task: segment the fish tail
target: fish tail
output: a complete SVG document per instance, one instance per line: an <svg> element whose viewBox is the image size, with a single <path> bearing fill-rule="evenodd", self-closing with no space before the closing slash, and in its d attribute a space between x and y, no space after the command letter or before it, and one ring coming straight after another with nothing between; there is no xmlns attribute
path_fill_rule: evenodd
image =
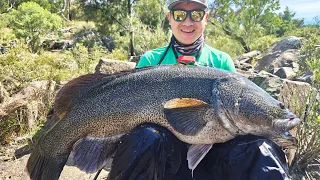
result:
<svg viewBox="0 0 320 180"><path fill-rule="evenodd" d="M68 155L58 156L57 158L47 157L43 155L42 154L39 146L34 149L33 150L28 160L26 168L27 173L28 173L31 180L58 180L61 173L66 162L68 158Z"/></svg>

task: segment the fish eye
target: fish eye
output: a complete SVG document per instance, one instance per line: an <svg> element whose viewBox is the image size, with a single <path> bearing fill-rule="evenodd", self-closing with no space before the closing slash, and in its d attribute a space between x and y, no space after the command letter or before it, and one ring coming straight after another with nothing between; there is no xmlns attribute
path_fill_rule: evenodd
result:
<svg viewBox="0 0 320 180"><path fill-rule="evenodd" d="M281 109L285 109L285 107L283 103L281 102L279 102L279 105Z"/></svg>

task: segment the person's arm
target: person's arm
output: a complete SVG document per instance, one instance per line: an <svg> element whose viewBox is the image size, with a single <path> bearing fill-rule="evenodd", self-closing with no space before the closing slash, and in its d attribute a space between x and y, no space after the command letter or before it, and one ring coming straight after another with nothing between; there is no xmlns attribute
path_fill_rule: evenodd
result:
<svg viewBox="0 0 320 180"><path fill-rule="evenodd" d="M228 54L224 53L223 56L224 56L223 59L224 59L223 62L222 69L232 72L236 72L235 66L233 61L232 59Z"/></svg>
<svg viewBox="0 0 320 180"><path fill-rule="evenodd" d="M151 65L151 61L148 59L147 54L147 53L143 55L140 59L137 65L136 64L136 68L141 68L146 66L150 66Z"/></svg>

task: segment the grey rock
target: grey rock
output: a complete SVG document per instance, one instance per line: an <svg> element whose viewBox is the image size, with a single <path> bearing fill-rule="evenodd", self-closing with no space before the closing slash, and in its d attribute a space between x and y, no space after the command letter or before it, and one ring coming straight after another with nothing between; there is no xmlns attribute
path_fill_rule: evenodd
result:
<svg viewBox="0 0 320 180"><path fill-rule="evenodd" d="M75 46L75 41L71 40L58 40L60 41L52 40L47 40L43 43L43 47L46 49L51 50L62 50L71 48Z"/></svg>
<svg viewBox="0 0 320 180"><path fill-rule="evenodd" d="M272 65L274 68L287 67L296 67L297 69L297 64L294 64L298 62L299 58L299 50L295 49L289 49L280 54L280 56L276 58L276 59Z"/></svg>
<svg viewBox="0 0 320 180"><path fill-rule="evenodd" d="M95 69L95 73L100 73L111 74L119 72L128 70L133 69L136 67L136 63L132 62L128 62L124 61L114 60L101 58L98 64Z"/></svg>
<svg viewBox="0 0 320 180"><path fill-rule="evenodd" d="M293 70L293 68L289 67L283 67L279 68L277 71L276 70L274 74L281 78L286 79L291 79L296 76L296 74Z"/></svg>
<svg viewBox="0 0 320 180"><path fill-rule="evenodd" d="M246 53L234 59L234 63L236 64L241 63L250 63L248 64L252 63L252 61L253 59L259 57L257 56L261 55L261 52L259 51L252 51L248 53Z"/></svg>
<svg viewBox="0 0 320 180"><path fill-rule="evenodd" d="M272 45L273 51L279 51L283 52L289 49L299 49L301 46L301 38L293 36L288 36L290 37L287 37L279 41L278 41Z"/></svg>
<svg viewBox="0 0 320 180"><path fill-rule="evenodd" d="M311 88L311 85L307 83L303 82L294 81L283 79L270 73L263 71L262 71L257 74L253 74L253 75L249 77L249 79L267 92L272 96L285 104L285 106L289 108L293 113L297 113L296 104L303 104L306 100L308 96L308 93Z"/></svg>
<svg viewBox="0 0 320 180"><path fill-rule="evenodd" d="M312 74L303 74L299 76L293 78L292 80L297 81L305 82L311 84L312 82Z"/></svg>
<svg viewBox="0 0 320 180"><path fill-rule="evenodd" d="M291 36L276 42L269 48L267 52L257 63L254 67L255 70L259 71L263 70L267 70L269 72L273 72L275 68L284 67L292 67L294 61L295 63L298 59L298 50L301 46L301 39L297 37Z"/></svg>

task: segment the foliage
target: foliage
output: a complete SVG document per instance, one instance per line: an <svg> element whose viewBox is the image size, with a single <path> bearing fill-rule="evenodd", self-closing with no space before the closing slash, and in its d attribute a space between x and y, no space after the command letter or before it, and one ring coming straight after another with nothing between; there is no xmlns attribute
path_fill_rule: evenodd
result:
<svg viewBox="0 0 320 180"><path fill-rule="evenodd" d="M91 48L88 48L83 45L84 44L78 43L70 52L77 66L76 71L77 69L77 74L82 74L93 73L94 71L95 66L97 65L100 58L105 56L105 55L107 52L101 47L95 45Z"/></svg>
<svg viewBox="0 0 320 180"><path fill-rule="evenodd" d="M135 51L137 55L141 55L145 53L146 51L160 47L169 44L169 42L171 35L169 32L168 36L161 27L153 27L153 28L147 25L146 25L139 21L138 20L134 26L134 32L135 34L134 39Z"/></svg>
<svg viewBox="0 0 320 180"><path fill-rule="evenodd" d="M39 54L33 54L26 50L25 45L19 44L18 46L13 48L9 49L8 53L0 56L0 80L10 79L12 83L9 83L12 85L7 85L7 90L12 94L16 89L29 83L36 80L53 80L57 82L63 81L70 78L78 76L82 74L93 73L94 71L94 66L98 63L99 59L107 53L100 47L93 47L90 51L80 43L75 48L70 51L60 52L43 52Z"/></svg>
<svg viewBox="0 0 320 180"><path fill-rule="evenodd" d="M303 176L312 177L312 173L315 173L311 170L307 170L309 165L318 164L314 159L320 159L320 95L319 89L320 85L320 46L319 48L320 41L319 30L318 33L313 33L308 36L303 40L301 49L300 50L300 60L299 62L302 73L306 73L313 74L313 78L312 86L309 91L307 99L305 100L303 104L297 104L298 114L299 117L302 117L304 125L299 127L297 131L297 135L299 142L296 154L292 163L290 167L291 172L295 174L297 179L301 179Z"/></svg>
<svg viewBox="0 0 320 180"><path fill-rule="evenodd" d="M7 13L5 14L0 14L0 28L7 28L9 24L9 14Z"/></svg>
<svg viewBox="0 0 320 180"><path fill-rule="evenodd" d="M306 37L308 37L313 34L320 36L320 32L319 28L312 26L307 26L300 28L296 29L286 32L284 36L286 37L289 36Z"/></svg>
<svg viewBox="0 0 320 180"><path fill-rule="evenodd" d="M233 58L238 56L244 53L244 50L241 44L240 43L229 36L225 34L221 28L217 28L217 26L210 23L209 23L206 28L205 33L205 40L207 44L215 48L225 52L229 54Z"/></svg>
<svg viewBox="0 0 320 180"><path fill-rule="evenodd" d="M299 63L301 70L305 73L313 74L313 79L315 84L319 89L320 81L320 68L319 70L320 64L320 32L319 30L318 34L310 34L304 40L302 44L302 48L300 50L300 59Z"/></svg>
<svg viewBox="0 0 320 180"><path fill-rule="evenodd" d="M290 166L290 172L294 175L294 179L303 179L303 176L307 177L311 180L314 172L318 173L318 170L314 170L307 168L310 166L315 166L315 167L319 166L317 159L320 159L320 106L319 91L314 88L309 88L308 95L303 104L296 105L298 112L297 116L302 117L304 124L298 127L297 131L298 145L296 153L294 158Z"/></svg>
<svg viewBox="0 0 320 180"><path fill-rule="evenodd" d="M241 53L242 55L244 51L240 43L232 39L228 36L213 36L215 37L208 38L206 39L206 43L209 45L227 53L233 58L239 56ZM230 48L231 47L233 48Z"/></svg>
<svg viewBox="0 0 320 180"><path fill-rule="evenodd" d="M19 89L19 87L23 86L35 80L45 80L51 77L55 78L53 74L64 74L59 70L64 69L66 73L70 73L70 69L73 69L68 64L72 64L68 58L63 56L64 55L59 55L51 53L47 53L40 55L33 54L26 50L26 45L20 44L13 48L9 49L8 53L4 54L5 55L0 56L0 76L5 77L2 79L11 79L10 88L11 93L10 94L14 93L15 89Z"/></svg>
<svg viewBox="0 0 320 180"><path fill-rule="evenodd" d="M83 14L84 15L82 20L88 21L92 21L96 22L97 27L101 33L106 35L108 36L116 32L121 33L127 33L125 32L129 30L130 19L129 21L128 11L127 0L112 1L95 1L77 0L76 3L80 4L80 9L79 9Z"/></svg>
<svg viewBox="0 0 320 180"><path fill-rule="evenodd" d="M29 45L32 52L37 52L39 51L44 38L47 34L55 31L62 26L62 19L58 15L52 14L48 11L44 9L36 3L32 2L28 2L26 3L22 3L18 8L18 10L14 10L10 12L11 16L10 23L10 27L13 28L15 33L18 38L24 38Z"/></svg>
<svg viewBox="0 0 320 180"><path fill-rule="evenodd" d="M264 52L270 48L270 46L278 40L275 36L276 35L267 35L265 36L257 38L252 44L251 47L252 50L258 50L262 52Z"/></svg>
<svg viewBox="0 0 320 180"><path fill-rule="evenodd" d="M210 13L214 20L214 25L217 25L217 27L221 27L230 37L236 40L242 45L246 52L249 52L251 49L251 44L255 41L257 37L263 36L266 30L261 26L266 20L266 16L268 16L268 20L270 23L270 18L276 17L270 15L280 8L279 0L248 0L238 1L234 0L230 1L224 0L216 0L212 5L210 9ZM222 24L220 26L216 24Z"/></svg>
<svg viewBox="0 0 320 180"><path fill-rule="evenodd" d="M159 26L163 25L165 18L165 10L164 6L165 2L164 0L142 0L144 1L139 1L135 4L134 9L135 14L136 12L136 17L144 24L150 26L151 28L155 28Z"/></svg>
<svg viewBox="0 0 320 180"><path fill-rule="evenodd" d="M24 125L20 124L17 120L18 118L13 116L9 116L11 117L7 117L4 121L4 119L0 118L0 143L2 144L6 144L10 142L10 139L13 134L14 133L20 135L21 135L22 132L25 131Z"/></svg>
<svg viewBox="0 0 320 180"><path fill-rule="evenodd" d="M125 50L121 48L116 48L118 49L114 49L111 53L109 53L105 56L104 57L109 59L120 60L127 61L128 59L128 53L129 55L128 51Z"/></svg>
<svg viewBox="0 0 320 180"><path fill-rule="evenodd" d="M45 9L51 12L52 13L56 13L60 11L64 4L64 0L2 0L4 1L0 1L0 14L9 12L11 9L15 9L23 3L28 2L34 2L38 4Z"/></svg>
<svg viewBox="0 0 320 180"><path fill-rule="evenodd" d="M277 36L282 36L286 33L284 32L290 31L294 29L300 28L304 24L304 20L294 19L295 13L290 11L288 7L287 6L283 13L280 13L279 15L281 19L281 22L279 26L278 24L278 28L276 32Z"/></svg>
<svg viewBox="0 0 320 180"><path fill-rule="evenodd" d="M15 38L15 36L12 29L6 28L0 28L0 35L1 33L0 40L0 45L2 44L4 46L8 46L12 40L13 41Z"/></svg>
<svg viewBox="0 0 320 180"><path fill-rule="evenodd" d="M100 58L105 56L106 52L103 48L95 46L89 49L81 44L79 44L74 48L69 51L57 52L50 52L42 51L38 54L34 54L29 52L24 44L19 44L15 47L10 48L6 54L0 55L0 82L4 85L6 90L11 95L15 94L32 81L45 80L55 81L55 82L59 83L68 79L76 77L84 74L93 73L96 66ZM16 113L7 117L0 117L0 142L5 139L6 141L14 132L19 134L27 132L27 128L24 127L25 121L21 121L26 119L24 108L19 108ZM38 108L40 105L43 109L38 109L39 121L44 120L52 101L47 100L42 96L37 98L39 101Z"/></svg>

